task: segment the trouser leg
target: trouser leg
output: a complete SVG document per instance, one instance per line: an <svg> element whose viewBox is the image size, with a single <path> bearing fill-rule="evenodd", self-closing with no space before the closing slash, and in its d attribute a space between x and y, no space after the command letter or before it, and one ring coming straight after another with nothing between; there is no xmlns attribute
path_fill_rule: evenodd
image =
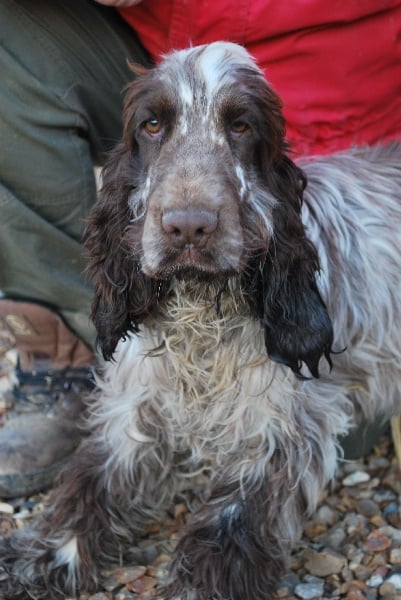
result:
<svg viewBox="0 0 401 600"><path fill-rule="evenodd" d="M0 496L20 496L48 486L82 437L79 420L84 410L83 398L93 384L89 367L95 358L88 346L93 345L94 333L88 322L92 291L82 274L85 258L80 241L85 219L96 198L93 166L103 163L105 154L119 138L121 133L122 89L132 77L126 58L146 65L150 61L133 33L114 10L87 0L0 0L0 289L6 298L0 299L0 325L15 342L20 357L16 373L19 385L10 392L8 406L14 406L4 427L0 428Z"/></svg>
<svg viewBox="0 0 401 600"><path fill-rule="evenodd" d="M106 153L121 136L122 89L133 76L126 63L126 58L145 64L150 62L147 54L138 42L134 33L122 20L114 10L86 0L0 0L0 107L0 289L5 296L44 303L58 311L74 331L88 343L92 343L94 335L88 319L92 290L82 274L85 259L80 240L85 218L96 197L93 165L102 163Z"/></svg>

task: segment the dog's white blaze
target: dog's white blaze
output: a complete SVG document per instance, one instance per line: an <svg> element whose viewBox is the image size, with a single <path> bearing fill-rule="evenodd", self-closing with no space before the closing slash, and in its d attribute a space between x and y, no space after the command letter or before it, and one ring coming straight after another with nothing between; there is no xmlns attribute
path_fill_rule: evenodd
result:
<svg viewBox="0 0 401 600"><path fill-rule="evenodd" d="M178 90L179 96L182 101L187 107L191 107L193 104L194 99L193 94L191 87L188 82L182 79L180 79L179 84L179 88Z"/></svg>
<svg viewBox="0 0 401 600"><path fill-rule="evenodd" d="M240 189L239 191L241 199L243 200L248 188L243 168L238 164L237 164L235 168L235 171L238 179L240 183Z"/></svg>
<svg viewBox="0 0 401 600"><path fill-rule="evenodd" d="M217 42L204 47L199 56L198 65L203 74L204 79L206 84L209 97L213 96L216 90L226 83L233 82L234 78L231 69L227 69L227 63L225 59L229 59L231 64L236 60L239 65L250 66L257 69L254 62L244 48L235 44L227 43Z"/></svg>
<svg viewBox="0 0 401 600"><path fill-rule="evenodd" d="M182 114L179 119L179 125L178 123L179 130L181 135L185 136L188 132L188 121L185 114Z"/></svg>

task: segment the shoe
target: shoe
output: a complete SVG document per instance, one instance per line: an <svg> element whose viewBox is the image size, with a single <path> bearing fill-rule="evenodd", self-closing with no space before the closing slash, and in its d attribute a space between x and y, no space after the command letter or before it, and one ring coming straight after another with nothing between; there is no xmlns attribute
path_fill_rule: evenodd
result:
<svg viewBox="0 0 401 600"><path fill-rule="evenodd" d="M50 487L60 471L78 445L83 435L82 423L85 410L85 400L94 386L93 369L95 362L94 355L54 312L35 304L0 299L0 322L13 334L18 354L18 362L15 372L16 385L6 393L5 405L11 407L5 414L5 424L0 430L0 498L11 498L27 496Z"/></svg>
<svg viewBox="0 0 401 600"><path fill-rule="evenodd" d="M10 498L29 495L51 486L60 471L80 442L82 435L80 424L85 410L84 398L93 387L93 375L91 369L79 368L71 368L62 370L33 373L22 372L18 366L16 372L18 383L9 393L13 408L8 412L6 424L0 431L0 498Z"/></svg>

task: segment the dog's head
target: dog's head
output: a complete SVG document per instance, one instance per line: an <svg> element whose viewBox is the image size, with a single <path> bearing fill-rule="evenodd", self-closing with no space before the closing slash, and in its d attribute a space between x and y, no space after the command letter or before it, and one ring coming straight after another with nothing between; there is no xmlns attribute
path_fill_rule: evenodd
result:
<svg viewBox="0 0 401 600"><path fill-rule="evenodd" d="M127 89L124 113L124 138L111 155L103 173L103 189L88 223L85 239L90 258L89 271L95 282L94 319L105 356L111 357L118 340L152 314L168 292L172 277L222 281L238 276L254 316L261 319L265 328L267 351L273 359L284 362L297 372L304 361L315 376L321 354L329 355L332 338L331 325L315 283L318 261L315 249L306 237L300 214L305 179L303 173L286 154L285 125L281 110L281 102L247 52L235 44L219 42L169 54L156 69L148 71L132 66L137 78Z"/></svg>

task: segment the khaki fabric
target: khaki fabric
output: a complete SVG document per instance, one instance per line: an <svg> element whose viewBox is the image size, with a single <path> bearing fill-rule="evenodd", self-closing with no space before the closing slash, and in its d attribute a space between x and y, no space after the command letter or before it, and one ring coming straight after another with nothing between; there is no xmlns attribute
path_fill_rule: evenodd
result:
<svg viewBox="0 0 401 600"><path fill-rule="evenodd" d="M94 342L94 331L89 321L92 289L82 275L86 259L80 242L84 220L97 196L93 167L102 164L106 154L119 139L121 131L122 89L133 77L126 64L126 59L150 65L149 57L140 45L132 29L127 26L114 9L85 0L0 0L0 291L7 297L43 303L55 308L75 332L90 345Z"/></svg>

